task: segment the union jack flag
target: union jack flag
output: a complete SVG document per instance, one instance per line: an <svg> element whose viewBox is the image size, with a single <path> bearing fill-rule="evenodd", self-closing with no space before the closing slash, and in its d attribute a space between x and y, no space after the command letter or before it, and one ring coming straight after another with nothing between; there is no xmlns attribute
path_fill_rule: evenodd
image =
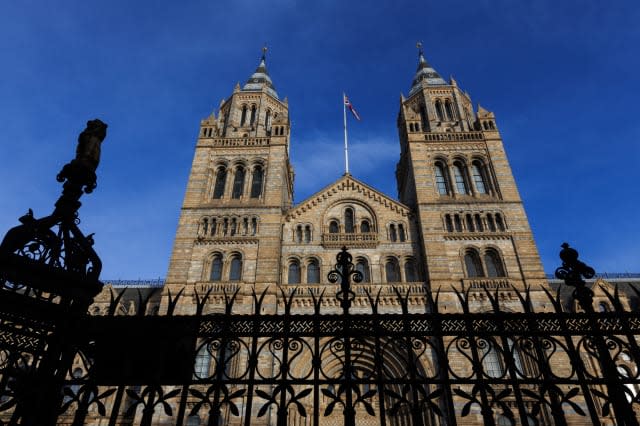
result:
<svg viewBox="0 0 640 426"><path fill-rule="evenodd" d="M344 102L345 106L349 109L355 118L359 121L361 120L360 116L359 115L351 103L346 95L342 95L344 96Z"/></svg>

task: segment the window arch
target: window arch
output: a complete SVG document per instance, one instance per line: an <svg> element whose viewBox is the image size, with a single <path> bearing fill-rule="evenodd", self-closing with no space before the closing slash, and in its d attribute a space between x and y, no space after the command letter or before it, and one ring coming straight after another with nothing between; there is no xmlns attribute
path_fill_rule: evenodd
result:
<svg viewBox="0 0 640 426"><path fill-rule="evenodd" d="M454 114L451 102L449 99L446 99L444 104L445 108L445 114L448 121L451 121L455 119Z"/></svg>
<svg viewBox="0 0 640 426"><path fill-rule="evenodd" d="M318 261L315 259L311 259L313 260L310 260L307 266L307 283L320 283L320 269Z"/></svg>
<svg viewBox="0 0 640 426"><path fill-rule="evenodd" d="M361 223L360 228L360 232L363 233L367 233L371 232L371 229L370 224L368 220L363 220Z"/></svg>
<svg viewBox="0 0 640 426"><path fill-rule="evenodd" d="M304 242L306 243L310 243L312 238L311 233L311 227L308 225L306 225L304 229Z"/></svg>
<svg viewBox="0 0 640 426"><path fill-rule="evenodd" d="M298 243L301 243L302 241L302 226L300 225L298 225L295 230L295 236L294 241Z"/></svg>
<svg viewBox="0 0 640 426"><path fill-rule="evenodd" d="M263 168L259 165L254 167L252 175L252 180L251 191L250 198L259 198L261 194L262 190L263 182Z"/></svg>
<svg viewBox="0 0 640 426"><path fill-rule="evenodd" d="M484 261L488 277L504 277L505 275L501 260L499 255L496 251L492 249L488 249L484 255Z"/></svg>
<svg viewBox="0 0 640 426"><path fill-rule="evenodd" d="M223 268L222 256L219 254L215 254L212 260L211 266L210 277L210 281L222 281L222 266Z"/></svg>
<svg viewBox="0 0 640 426"><path fill-rule="evenodd" d="M240 255L236 254L231 258L230 267L229 277L229 281L240 281L242 277L242 259Z"/></svg>
<svg viewBox="0 0 640 426"><path fill-rule="evenodd" d="M466 214L465 218L466 220L466 227L468 232L473 232L475 231L474 222L471 214Z"/></svg>
<svg viewBox="0 0 640 426"><path fill-rule="evenodd" d="M296 260L291 260L288 267L288 278L287 283L290 284L299 284L301 281L300 263Z"/></svg>
<svg viewBox="0 0 640 426"><path fill-rule="evenodd" d="M449 192L449 183L447 177L446 170L442 162L435 162L435 173L437 190L440 195L447 195Z"/></svg>
<svg viewBox="0 0 640 426"><path fill-rule="evenodd" d="M453 166L456 186L456 189L459 194L468 194L469 192L467 182L464 165L460 161L455 162Z"/></svg>
<svg viewBox="0 0 640 426"><path fill-rule="evenodd" d="M345 232L348 233L353 233L354 231L354 212L352 208L347 208L344 213L345 219Z"/></svg>
<svg viewBox="0 0 640 426"><path fill-rule="evenodd" d="M473 179L476 191L481 194L488 194L487 183L485 177L485 168L483 164L478 160L472 161L472 168L471 166Z"/></svg>
<svg viewBox="0 0 640 426"><path fill-rule="evenodd" d="M494 232L496 231L496 227L493 216L491 213L487 214L487 222L489 230L489 231Z"/></svg>
<svg viewBox="0 0 640 426"><path fill-rule="evenodd" d="M235 176L233 178L233 189L231 192L231 198L237 199L242 197L242 193L244 190L244 178L245 174L244 167L239 166L236 170Z"/></svg>
<svg viewBox="0 0 640 426"><path fill-rule="evenodd" d="M329 225L329 233L338 233L339 231L339 225L337 221L336 220L332 220Z"/></svg>
<svg viewBox="0 0 640 426"><path fill-rule="evenodd" d="M267 109L265 117L265 130L268 132L270 132L271 128L271 110L269 109Z"/></svg>
<svg viewBox="0 0 640 426"><path fill-rule="evenodd" d="M418 281L418 274L417 276L415 261L412 259L410 259L405 262L404 266L405 274L405 281L410 282L414 282Z"/></svg>
<svg viewBox="0 0 640 426"><path fill-rule="evenodd" d="M402 243L403 242L406 240L406 236L404 226L403 224L398 224L398 233L399 239Z"/></svg>
<svg viewBox="0 0 640 426"><path fill-rule="evenodd" d="M438 121L444 121L444 117L443 112L442 103L438 98L435 102L436 116L437 114Z"/></svg>
<svg viewBox="0 0 640 426"><path fill-rule="evenodd" d="M498 231L505 231L505 226L504 222L500 213L496 213L495 216L496 227Z"/></svg>
<svg viewBox="0 0 640 426"><path fill-rule="evenodd" d="M399 282L401 281L400 277L400 273L398 261L396 258L388 258L385 264L385 269L386 279L388 283Z"/></svg>
<svg viewBox="0 0 640 426"><path fill-rule="evenodd" d="M462 232L462 223L460 217L460 215L456 214L454 216L454 223L456 232Z"/></svg>
<svg viewBox="0 0 640 426"><path fill-rule="evenodd" d="M356 270L360 272L361 273L363 278L362 282L367 283L371 282L370 281L370 270L369 265L367 259L363 258L358 258L356 261Z"/></svg>
<svg viewBox="0 0 640 426"><path fill-rule="evenodd" d="M256 116L256 106L252 104L251 109L250 126L253 126L255 122Z"/></svg>
<svg viewBox="0 0 640 426"><path fill-rule="evenodd" d="M240 124L241 127L245 126L246 122L247 110L247 106L243 104L242 109Z"/></svg>
<svg viewBox="0 0 640 426"><path fill-rule="evenodd" d="M445 227L448 232L453 232L453 223L450 214L446 214L445 217Z"/></svg>
<svg viewBox="0 0 640 426"><path fill-rule="evenodd" d="M482 265L477 250L470 249L465 252L464 259L465 266L468 278L475 278L484 276Z"/></svg>
<svg viewBox="0 0 640 426"><path fill-rule="evenodd" d="M476 214L475 217L476 229L480 232L482 232L484 229L481 217L479 214Z"/></svg>
<svg viewBox="0 0 640 426"><path fill-rule="evenodd" d="M425 106L426 105L422 104L420 106L420 116L422 124L422 128L425 129L428 127L427 113L426 112Z"/></svg>
<svg viewBox="0 0 640 426"><path fill-rule="evenodd" d="M227 175L227 171L225 167L220 167L216 173L216 178L214 187L214 191L213 198L215 199L219 199L223 197L224 193Z"/></svg>
<svg viewBox="0 0 640 426"><path fill-rule="evenodd" d="M484 340L479 341L485 344L481 349L482 353L482 363L485 374L489 377L494 378L501 378L504 374L504 367L500 358L499 353L495 346L496 344L492 339Z"/></svg>
<svg viewBox="0 0 640 426"><path fill-rule="evenodd" d="M208 350L208 344L203 344L198 351L195 358L194 369L194 379L204 379L209 377L211 360L211 355Z"/></svg>
<svg viewBox="0 0 640 426"><path fill-rule="evenodd" d="M395 224L391 224L389 227L389 237L390 241L394 242L397 241L397 233Z"/></svg>

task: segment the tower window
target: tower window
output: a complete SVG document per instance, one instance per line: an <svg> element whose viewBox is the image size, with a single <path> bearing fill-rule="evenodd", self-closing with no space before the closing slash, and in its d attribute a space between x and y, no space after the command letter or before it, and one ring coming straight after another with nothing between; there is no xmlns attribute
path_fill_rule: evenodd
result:
<svg viewBox="0 0 640 426"><path fill-rule="evenodd" d="M394 242L397 241L397 233L395 224L391 224L389 228L389 235L390 241Z"/></svg>
<svg viewBox="0 0 640 426"><path fill-rule="evenodd" d="M472 164L472 171L473 179L475 186L477 192L481 194L487 194L487 189L483 171L484 167L479 161L474 161Z"/></svg>
<svg viewBox="0 0 640 426"><path fill-rule="evenodd" d="M335 221L331 221L329 225L329 233L338 233L339 231L339 227L338 222L334 220Z"/></svg>
<svg viewBox="0 0 640 426"><path fill-rule="evenodd" d="M348 207L345 211L345 232L349 233L353 233L354 231L354 214L353 209L349 208Z"/></svg>
<svg viewBox="0 0 640 426"><path fill-rule="evenodd" d="M493 216L492 214L487 214L487 220L489 231L494 232L496 231L496 228Z"/></svg>
<svg viewBox="0 0 640 426"><path fill-rule="evenodd" d="M448 214L446 215L445 216L445 227L448 232L453 232L453 223L451 217L452 216Z"/></svg>
<svg viewBox="0 0 640 426"><path fill-rule="evenodd" d="M361 223L360 230L363 233L367 233L371 232L369 221L365 220L364 219Z"/></svg>
<svg viewBox="0 0 640 426"><path fill-rule="evenodd" d="M408 282L414 282L418 281L417 276L415 265L415 262L412 260L407 260L404 265L405 269L405 280Z"/></svg>
<svg viewBox="0 0 640 426"><path fill-rule="evenodd" d="M398 230L399 240L402 242L404 242L406 238L403 224L398 224Z"/></svg>
<svg viewBox="0 0 640 426"><path fill-rule="evenodd" d="M235 218L233 218L231 219L230 236L232 236L236 235L237 229L237 222Z"/></svg>
<svg viewBox="0 0 640 426"><path fill-rule="evenodd" d="M356 270L360 272L361 273L363 278L362 282L369 283L370 281L370 272L368 262L366 259L362 258L358 258L356 264Z"/></svg>
<svg viewBox="0 0 640 426"><path fill-rule="evenodd" d="M476 229L480 232L481 232L485 229L483 229L483 225L481 217L479 214L477 214L475 215Z"/></svg>
<svg viewBox="0 0 640 426"><path fill-rule="evenodd" d="M217 254L216 254L212 260L210 277L210 281L221 281L222 273L222 259L221 255Z"/></svg>
<svg viewBox="0 0 640 426"><path fill-rule="evenodd" d="M257 233L257 220L256 218L252 218L252 222L251 223L252 227L251 231L252 235L256 235Z"/></svg>
<svg viewBox="0 0 640 426"><path fill-rule="evenodd" d="M435 103L436 114L438 119L438 121L444 121L443 110L441 101L438 98Z"/></svg>
<svg viewBox="0 0 640 426"><path fill-rule="evenodd" d="M425 129L428 127L427 122L428 124L426 111L425 106L425 105L421 104L423 105L420 105L420 115L422 124L422 128Z"/></svg>
<svg viewBox="0 0 640 426"><path fill-rule="evenodd" d="M263 183L263 170L261 166L256 166L253 170L251 190L250 198L259 198L261 194Z"/></svg>
<svg viewBox="0 0 640 426"><path fill-rule="evenodd" d="M311 227L308 225L306 225L304 231L304 242L306 243L310 243L311 241Z"/></svg>
<svg viewBox="0 0 640 426"><path fill-rule="evenodd" d="M295 242L300 243L302 242L302 227L303 226L299 225L296 227L295 234Z"/></svg>
<svg viewBox="0 0 640 426"><path fill-rule="evenodd" d="M495 220L497 229L502 232L503 231L505 231L505 226L502 217L499 213L496 213L495 216Z"/></svg>
<svg viewBox="0 0 640 426"><path fill-rule="evenodd" d="M243 235L247 235L248 233L249 226L248 225L248 218L245 217L243 220L242 236Z"/></svg>
<svg viewBox="0 0 640 426"><path fill-rule="evenodd" d="M229 278L230 281L239 281L241 280L242 270L242 260L240 256L236 255L231 259Z"/></svg>
<svg viewBox="0 0 640 426"><path fill-rule="evenodd" d="M452 105L450 100L448 99L444 102L446 118L449 122L450 121L454 120L454 115Z"/></svg>
<svg viewBox="0 0 640 426"><path fill-rule="evenodd" d="M454 173L457 193L461 194L468 194L468 188L467 183L465 177L464 166L459 162L455 162L453 167L454 169Z"/></svg>
<svg viewBox="0 0 640 426"><path fill-rule="evenodd" d="M292 260L289 265L288 270L288 284L296 284L300 283L300 266L297 260Z"/></svg>
<svg viewBox="0 0 640 426"><path fill-rule="evenodd" d="M208 227L208 219L206 218L204 218L202 227L203 235L207 235L208 233L209 228Z"/></svg>
<svg viewBox="0 0 640 426"><path fill-rule="evenodd" d="M477 251L473 250L468 250L464 256L464 261L467 273L467 277L472 278L483 277L484 275L482 265Z"/></svg>
<svg viewBox="0 0 640 426"><path fill-rule="evenodd" d="M246 122L247 110L247 106L243 104L242 109L240 125L241 127L245 126Z"/></svg>
<svg viewBox="0 0 640 426"><path fill-rule="evenodd" d="M251 109L250 126L253 126L255 122L256 116L256 106L254 105L252 105Z"/></svg>
<svg viewBox="0 0 640 426"><path fill-rule="evenodd" d="M454 219L455 231L458 232L462 232L462 223L459 215L457 214L454 215Z"/></svg>
<svg viewBox="0 0 640 426"><path fill-rule="evenodd" d="M226 169L224 167L220 167L216 174L216 178L213 197L215 199L219 199L223 197L224 193L227 173Z"/></svg>
<svg viewBox="0 0 640 426"><path fill-rule="evenodd" d="M505 275L501 260L499 254L494 250L489 250L485 251L484 260L488 277L504 277Z"/></svg>
<svg viewBox="0 0 640 426"><path fill-rule="evenodd" d="M474 232L475 230L472 216L470 215L472 214L467 214L466 217L466 227L468 232Z"/></svg>
<svg viewBox="0 0 640 426"><path fill-rule="evenodd" d="M388 283L399 282L400 278L399 267L397 259L393 258L387 260L385 267L386 278Z"/></svg>
<svg viewBox="0 0 640 426"><path fill-rule="evenodd" d="M233 199L237 199L241 198L244 189L245 171L244 167L238 167L235 173L233 186L232 197Z"/></svg>
<svg viewBox="0 0 640 426"><path fill-rule="evenodd" d="M311 260L307 266L307 283L319 283L320 281L320 269L317 260L313 259L314 260Z"/></svg>
<svg viewBox="0 0 640 426"><path fill-rule="evenodd" d="M271 128L271 110L267 109L265 119L265 130L268 132L270 132Z"/></svg>
<svg viewBox="0 0 640 426"><path fill-rule="evenodd" d="M448 180L447 182L444 166L439 161L435 165L435 172L437 189L439 194L444 195L448 195Z"/></svg>

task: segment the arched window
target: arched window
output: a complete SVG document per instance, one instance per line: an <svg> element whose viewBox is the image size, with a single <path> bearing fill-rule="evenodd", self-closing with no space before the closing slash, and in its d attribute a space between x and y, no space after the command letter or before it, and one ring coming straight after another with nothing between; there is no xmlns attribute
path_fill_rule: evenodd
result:
<svg viewBox="0 0 640 426"><path fill-rule="evenodd" d="M371 232L370 225L368 220L364 220L361 222L360 231L363 233L367 233Z"/></svg>
<svg viewBox="0 0 640 426"><path fill-rule="evenodd" d="M504 368L499 355L498 350L494 346L496 343L491 339L480 341L486 344L481 348L482 356L481 354L482 360L483 368L486 375L492 378L499 378L503 376L504 372Z"/></svg>
<svg viewBox="0 0 640 426"><path fill-rule="evenodd" d="M242 270L242 260L240 256L239 255L235 255L231 260L230 267L229 280L232 281L239 281L241 280Z"/></svg>
<svg viewBox="0 0 640 426"><path fill-rule="evenodd" d="M354 214L353 209L349 208L348 207L345 211L345 232L348 233L353 233L354 231Z"/></svg>
<svg viewBox="0 0 640 426"><path fill-rule="evenodd" d="M229 227L229 223L228 218L225 218L223 222L222 233L223 236L226 236L228 232Z"/></svg>
<svg viewBox="0 0 640 426"><path fill-rule="evenodd" d="M295 234L295 242L300 243L302 242L302 227L303 226L299 225L296 227Z"/></svg>
<svg viewBox="0 0 640 426"><path fill-rule="evenodd" d="M261 166L257 166L253 169L252 180L251 191L250 198L259 198L261 194L262 190L263 182L263 170Z"/></svg>
<svg viewBox="0 0 640 426"><path fill-rule="evenodd" d="M241 127L245 126L247 113L247 106L243 104L242 109L240 125Z"/></svg>
<svg viewBox="0 0 640 426"><path fill-rule="evenodd" d="M252 218L251 225L251 231L252 235L256 235L257 231L257 220L256 218Z"/></svg>
<svg viewBox="0 0 640 426"><path fill-rule="evenodd" d="M244 189L245 171L244 167L238 167L235 172L234 180L233 184L232 197L233 199L237 199L241 198Z"/></svg>
<svg viewBox="0 0 640 426"><path fill-rule="evenodd" d="M231 219L230 236L232 236L236 235L237 229L237 222L235 218L233 218Z"/></svg>
<svg viewBox="0 0 640 426"><path fill-rule="evenodd" d="M397 233L396 229L395 224L391 224L389 228L389 235L390 241L394 242L397 241Z"/></svg>
<svg viewBox="0 0 640 426"><path fill-rule="evenodd" d="M310 243L311 241L311 227L308 225L306 225L304 231L304 242L306 243Z"/></svg>
<svg viewBox="0 0 640 426"><path fill-rule="evenodd" d="M247 235L248 233L249 226L249 222L248 218L245 217L243 220L242 231L242 235Z"/></svg>
<svg viewBox="0 0 640 426"><path fill-rule="evenodd" d="M501 260L499 254L494 250L489 250L485 251L484 257L484 261L486 268L488 277L504 277L505 275Z"/></svg>
<svg viewBox="0 0 640 426"><path fill-rule="evenodd" d="M505 226L501 215L498 213L495 214L496 227L499 231L503 231L505 230Z"/></svg>
<svg viewBox="0 0 640 426"><path fill-rule="evenodd" d="M448 214L446 215L445 216L445 227L448 232L453 232L453 223L451 217L452 216Z"/></svg>
<svg viewBox="0 0 640 426"><path fill-rule="evenodd" d="M213 260L212 260L210 277L210 281L221 281L222 277L222 265L223 267L222 259L221 255L217 254L215 254Z"/></svg>
<svg viewBox="0 0 640 426"><path fill-rule="evenodd" d="M427 114L426 112L425 105L423 104L421 105L420 106L420 115L423 129L426 129L428 126Z"/></svg>
<svg viewBox="0 0 640 426"><path fill-rule="evenodd" d="M484 276L482 265L478 253L474 250L468 250L464 256L464 261L467 273L467 277L471 278L482 277Z"/></svg>
<svg viewBox="0 0 640 426"><path fill-rule="evenodd" d="M496 230L496 228L493 216L492 214L487 214L487 219L488 227L491 232L495 232Z"/></svg>
<svg viewBox="0 0 640 426"><path fill-rule="evenodd" d="M473 219L470 213L465 216L466 218L466 227L468 232L473 232L475 231Z"/></svg>
<svg viewBox="0 0 640 426"><path fill-rule="evenodd" d="M220 167L216 174L216 178L213 197L215 199L219 199L223 197L224 193L227 174L226 168Z"/></svg>
<svg viewBox="0 0 640 426"><path fill-rule="evenodd" d="M358 258L356 264L356 270L360 272L362 274L363 278L362 282L369 283L370 281L370 271L369 267L368 262L366 259L362 258Z"/></svg>
<svg viewBox="0 0 640 426"><path fill-rule="evenodd" d="M265 119L265 130L268 132L270 132L271 128L271 110L267 109Z"/></svg>
<svg viewBox="0 0 640 426"><path fill-rule="evenodd" d="M474 184L477 192L481 194L487 194L487 188L484 176L484 168L482 164L477 160L472 163L472 172Z"/></svg>
<svg viewBox="0 0 640 426"><path fill-rule="evenodd" d="M209 230L209 223L207 218L204 218L202 226L202 235L207 235Z"/></svg>
<svg viewBox="0 0 640 426"><path fill-rule="evenodd" d="M300 265L298 261L297 260L293 260L289 263L288 270L288 284L296 284L300 283L301 276L300 271Z"/></svg>
<svg viewBox="0 0 640 426"><path fill-rule="evenodd" d="M252 105L251 110L250 125L253 126L255 122L256 116L256 106L254 105Z"/></svg>
<svg viewBox="0 0 640 426"><path fill-rule="evenodd" d="M319 283L320 281L320 270L319 265L317 260L313 259L314 260L311 260L307 266L307 283Z"/></svg>
<svg viewBox="0 0 640 426"><path fill-rule="evenodd" d="M445 101L445 112L446 118L449 122L450 121L454 120L454 115L452 105L450 100L448 99L446 100Z"/></svg>
<svg viewBox="0 0 640 426"><path fill-rule="evenodd" d="M465 178L465 174L463 165L459 162L455 162L453 167L454 169L454 173L457 193L461 194L468 194L467 182Z"/></svg>
<svg viewBox="0 0 640 426"><path fill-rule="evenodd" d="M403 224L398 224L398 233L399 239L402 243L403 242L407 239L406 238L405 232Z"/></svg>
<svg viewBox="0 0 640 426"><path fill-rule="evenodd" d="M195 358L194 369L194 379L204 379L209 377L211 360L211 355L208 350L207 344L203 344L198 351Z"/></svg>
<svg viewBox="0 0 640 426"><path fill-rule="evenodd" d="M435 172L437 189L439 194L443 195L447 195L449 191L449 187L448 182L446 175L445 169L442 163L438 162L435 165Z"/></svg>
<svg viewBox="0 0 640 426"><path fill-rule="evenodd" d="M405 263L404 267L405 271L405 280L408 282L414 282L418 281L415 264L416 263L412 260L407 260Z"/></svg>
<svg viewBox="0 0 640 426"><path fill-rule="evenodd" d="M187 418L187 421L186 426L199 426L201 425L201 421L200 417L196 415L192 415Z"/></svg>
<svg viewBox="0 0 640 426"><path fill-rule="evenodd" d="M435 107L438 120L439 121L444 121L443 110L441 101L438 98L435 103Z"/></svg>
<svg viewBox="0 0 640 426"><path fill-rule="evenodd" d="M214 237L217 233L218 228L217 223L217 221L214 217L211 222L210 233Z"/></svg>
<svg viewBox="0 0 640 426"><path fill-rule="evenodd" d="M399 265L397 259L393 258L387 260L385 267L386 279L388 283L400 282L400 276Z"/></svg>
<svg viewBox="0 0 640 426"><path fill-rule="evenodd" d="M329 225L329 233L338 233L339 231L339 227L338 222L334 220L335 221L331 221Z"/></svg>
<svg viewBox="0 0 640 426"><path fill-rule="evenodd" d="M482 232L484 230L482 220L480 215L476 213L475 217L476 229L480 232Z"/></svg>
<svg viewBox="0 0 640 426"><path fill-rule="evenodd" d="M455 228L456 232L462 232L462 223L459 215L457 214L454 215L454 220Z"/></svg>

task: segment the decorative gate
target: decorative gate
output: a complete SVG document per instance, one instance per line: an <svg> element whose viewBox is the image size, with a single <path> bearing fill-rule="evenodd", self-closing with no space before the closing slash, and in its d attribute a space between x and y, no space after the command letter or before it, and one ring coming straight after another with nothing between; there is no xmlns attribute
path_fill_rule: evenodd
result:
<svg viewBox="0 0 640 426"><path fill-rule="evenodd" d="M21 219L22 224L8 232L0 247L0 424L39 426L60 424L217 425L441 425L472 424L499 425L638 424L640 373L639 362L640 313L626 311L617 290L607 294L614 311L596 314L592 307L592 294L582 279L593 275L593 270L579 261L576 251L566 246L561 254L563 265L555 274L575 289L574 294L584 312L564 312L559 294L547 294L551 311L535 312L530 290L510 290L519 300L520 312L504 312L497 290L460 289L455 292L461 313L439 313L439 293L425 292L425 313L409 313L409 292L394 291L399 313L379 313L380 293L365 292L371 312L364 314L350 311L355 296L350 282L363 279L351 262L351 256L344 247L328 280L340 286L336 294L310 294L312 313L294 314L291 309L298 292L278 288L285 312L278 315L260 315L267 291L253 295L253 316L232 313L238 292L225 295L225 313L203 315L210 293L196 294L195 312L189 316L173 315L182 294L169 295L168 310L163 316L144 316L144 303L133 316L114 316L121 295L114 296L107 316L91 316L86 311L100 288L100 260L91 247L91 237L85 237L76 226L80 195L95 188L96 151L105 135L106 125L93 121L81 135L77 156L58 176L65 188L52 215L38 220L30 213ZM479 291L490 301L492 313L472 313L471 294ZM320 312L324 302L336 298L342 311L331 314Z"/></svg>

